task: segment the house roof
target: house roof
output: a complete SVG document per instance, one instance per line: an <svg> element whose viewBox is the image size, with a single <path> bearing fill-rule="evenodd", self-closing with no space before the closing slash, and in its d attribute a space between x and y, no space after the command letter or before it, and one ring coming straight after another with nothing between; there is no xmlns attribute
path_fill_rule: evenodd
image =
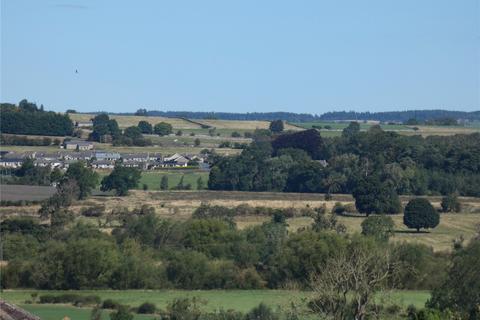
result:
<svg viewBox="0 0 480 320"><path fill-rule="evenodd" d="M40 320L40 318L22 309L17 306L7 302L5 300L1 299L0 300L0 319L9 320Z"/></svg>

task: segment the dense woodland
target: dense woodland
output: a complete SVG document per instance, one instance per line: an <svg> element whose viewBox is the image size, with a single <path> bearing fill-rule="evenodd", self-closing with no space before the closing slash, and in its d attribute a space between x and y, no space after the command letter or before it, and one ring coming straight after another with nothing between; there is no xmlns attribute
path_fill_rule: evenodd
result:
<svg viewBox="0 0 480 320"><path fill-rule="evenodd" d="M11 104L0 104L1 123L0 130L3 133L15 134L36 135L65 136L73 135L73 124L68 115L64 115L52 112L43 111L43 105L39 107L34 103L28 102L26 99L19 102L18 106Z"/></svg>
<svg viewBox="0 0 480 320"><path fill-rule="evenodd" d="M270 136L257 136L252 144L236 157L216 157L210 174L209 188L215 190L274 191L336 193L354 193L361 186L376 184L382 190L393 190L396 194L431 195L444 195L455 193L465 196L480 196L480 134L423 137L419 136L406 136L391 132L384 131L377 125L365 132L360 132L358 123L352 122L343 132L342 137L322 138L319 132L313 129L297 133L288 133ZM328 166L317 160L327 160Z"/></svg>

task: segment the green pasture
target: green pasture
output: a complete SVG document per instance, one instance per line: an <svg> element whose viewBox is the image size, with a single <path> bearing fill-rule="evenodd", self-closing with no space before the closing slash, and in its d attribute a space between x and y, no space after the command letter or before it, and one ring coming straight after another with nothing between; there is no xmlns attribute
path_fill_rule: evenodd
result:
<svg viewBox="0 0 480 320"><path fill-rule="evenodd" d="M202 177L205 187L206 188L208 181L209 176L209 172L201 171L197 171L186 169L173 169L171 170L164 170L146 171L142 171L140 181L138 185L137 189L143 189L143 185L145 184L148 186L148 190L160 190L160 183L163 176L167 176L168 178L169 189L173 188L177 186L183 175L184 179L184 185L189 184L192 186L192 190L197 190L197 181L199 177ZM98 171L100 177L100 181L106 175L110 174L110 171Z"/></svg>
<svg viewBox="0 0 480 320"><path fill-rule="evenodd" d="M317 122L305 122L293 123L296 125L303 127L307 129L313 128L315 126L320 126L326 130L325 126L329 126L332 128L329 130L342 130L349 125L349 122L345 122L323 121L319 121ZM400 124L381 124L382 129L387 131L406 130L413 130L407 126ZM361 130L367 130L374 124L369 123L359 122Z"/></svg>
<svg viewBox="0 0 480 320"><path fill-rule="evenodd" d="M167 304L176 298L193 297L199 298L204 310L212 311L222 309L226 310L230 309L243 312L247 312L260 303L264 303L275 309L288 307L292 302L302 306L311 294L305 291L279 290L120 290L83 290L81 291L69 291L67 292L83 295L98 295L102 300L111 299L131 307L136 307L145 302L155 303L158 308L165 308ZM20 305L29 311L40 316L44 320L59 320L66 316L73 320L89 320L90 308L79 308L67 305L53 305L25 304L26 300L31 300L31 294L35 292L40 296L44 294L59 294L66 293L66 291L18 290L5 290L0 296L7 301ZM430 296L428 291L394 291L380 294L376 298L379 303L400 305L405 308L412 304L421 309ZM135 315L135 320L149 319L153 316ZM107 319L105 311L104 319Z"/></svg>

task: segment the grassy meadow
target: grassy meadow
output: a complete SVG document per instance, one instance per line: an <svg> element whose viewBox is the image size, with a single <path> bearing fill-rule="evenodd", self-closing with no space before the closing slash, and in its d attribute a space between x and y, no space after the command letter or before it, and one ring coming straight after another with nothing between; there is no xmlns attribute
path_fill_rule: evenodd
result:
<svg viewBox="0 0 480 320"><path fill-rule="evenodd" d="M197 180L201 177L206 188L208 180L209 174L208 172L191 171L183 172L179 170L173 170L169 171L158 171L142 172L142 175L139 186L141 189L144 183L147 185L149 190L160 190L160 182L163 175L168 177L169 188L173 188L178 185L182 177L184 178L184 184L190 184L193 190L197 190Z"/></svg>
<svg viewBox="0 0 480 320"><path fill-rule="evenodd" d="M420 135L424 136L437 135L441 136L459 134L468 134L476 132L480 132L480 127L476 122L464 127L460 126L427 126L421 125L413 126L409 126L401 124L380 124L381 128L386 131L394 131L404 135ZM308 129L316 127L319 128L321 135L325 137L332 137L341 135L341 131L348 126L349 122L321 121L316 122L311 122L295 123L293 124ZM359 122L361 131L366 131L373 125L378 123L376 122ZM326 130L325 126L329 126L330 128Z"/></svg>
<svg viewBox="0 0 480 320"><path fill-rule="evenodd" d="M175 298L190 297L199 298L202 304L202 309L209 311L222 309L246 312L261 303L267 304L275 309L284 310L292 303L302 306L307 298L311 297L311 293L304 291L282 290L124 290L120 291L112 290L82 290L67 292L83 295L98 295L102 300L111 299L135 308L147 301L155 304L159 308L165 308L167 304ZM75 320L85 320L89 319L91 308L79 308L67 305L39 304L25 304L26 300L31 300L31 294L36 291L39 295L46 294L58 294L65 293L65 291L12 290L5 290L0 296L10 302L14 303L39 316L44 320L59 320L66 316ZM428 291L393 291L379 294L377 299L388 304L396 304L404 308L412 304L421 309L430 296ZM135 320L153 319L154 315L135 315ZM102 319L108 319L106 310Z"/></svg>

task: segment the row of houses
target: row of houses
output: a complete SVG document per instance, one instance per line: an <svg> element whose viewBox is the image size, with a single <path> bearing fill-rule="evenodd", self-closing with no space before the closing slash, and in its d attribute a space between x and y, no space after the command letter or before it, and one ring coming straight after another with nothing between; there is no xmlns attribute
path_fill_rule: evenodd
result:
<svg viewBox="0 0 480 320"><path fill-rule="evenodd" d="M88 151L70 152L66 151L52 152L26 152L22 153L8 152L2 152L0 159L0 167L9 168L20 168L26 159L33 159L35 165L39 166L66 169L72 162L83 161L93 168L98 169L113 169L117 161L121 161L125 167L135 167L144 170L149 170L168 167L185 167L193 163L198 163L202 168L206 162L206 155L180 154L175 154L163 157L160 153L122 153L106 151Z"/></svg>

